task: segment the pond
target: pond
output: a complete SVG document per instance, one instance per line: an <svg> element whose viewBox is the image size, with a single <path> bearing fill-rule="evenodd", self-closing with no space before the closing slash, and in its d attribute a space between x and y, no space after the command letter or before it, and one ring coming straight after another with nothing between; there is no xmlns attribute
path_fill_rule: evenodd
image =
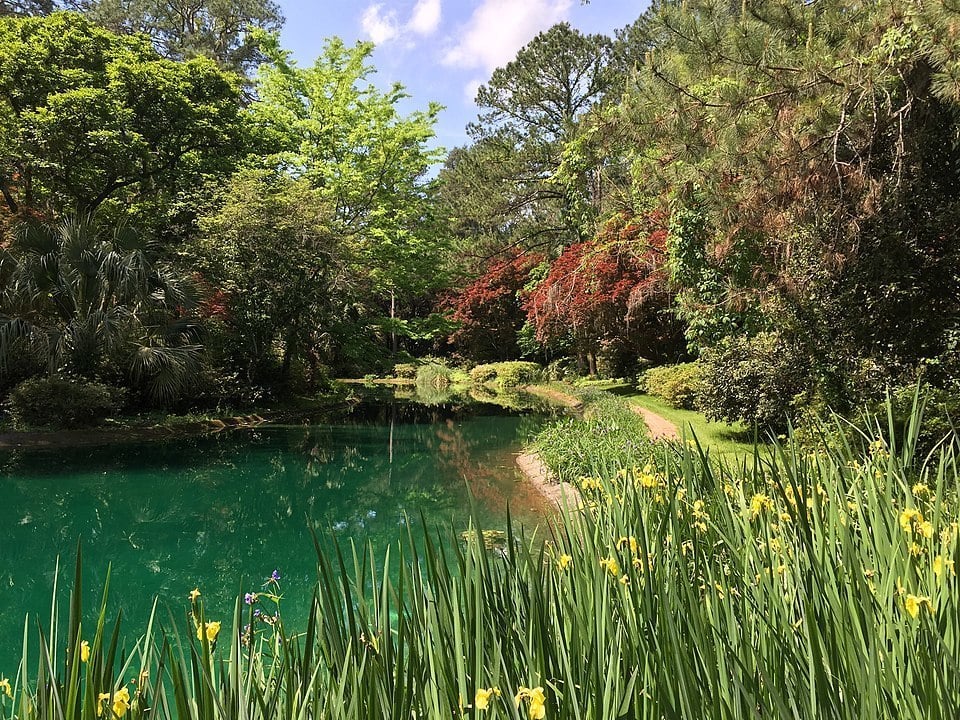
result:
<svg viewBox="0 0 960 720"><path fill-rule="evenodd" d="M229 621L236 594L256 590L275 569L281 574L282 610L288 622L302 616L316 577L316 556L309 528L312 523L322 531L324 553L331 551L333 539L371 543L378 552L407 533L407 524L452 527L442 536L453 538L470 524L471 508L485 528L504 528L508 502L513 516L531 524L542 520L547 509L541 496L519 476L514 459L523 439L543 424L543 416L481 403L426 405L395 400L363 403L337 413L339 417L286 426L275 425L172 440L0 453L0 675L15 673L26 613L47 623L57 557L61 558L60 584L63 590L71 584L77 542L82 543L85 607L92 614L110 567L112 612L122 608L127 639L143 631L154 597L159 598L163 619L169 609L185 626L189 592L197 586L203 594L209 616ZM64 619L68 592L61 591Z"/></svg>

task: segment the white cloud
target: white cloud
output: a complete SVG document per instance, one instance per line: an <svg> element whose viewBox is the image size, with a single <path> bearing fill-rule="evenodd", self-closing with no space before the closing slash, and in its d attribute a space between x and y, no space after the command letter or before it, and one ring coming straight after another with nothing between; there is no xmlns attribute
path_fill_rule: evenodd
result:
<svg viewBox="0 0 960 720"><path fill-rule="evenodd" d="M473 79L464 86L464 95L467 103L471 105L475 103L476 96L479 89L483 83L483 81L478 79Z"/></svg>
<svg viewBox="0 0 960 720"><path fill-rule="evenodd" d="M439 27L442 13L441 6L441 0L418 0L412 11L411 17L406 26L415 33L426 36L435 32Z"/></svg>
<svg viewBox="0 0 960 720"><path fill-rule="evenodd" d="M517 52L538 33L567 18L573 0L528 0L521 2L514 0L483 0L462 30L459 42L445 54L443 62L448 65L469 68L481 68L488 72L506 64L514 58Z"/></svg>
<svg viewBox="0 0 960 720"><path fill-rule="evenodd" d="M372 41L378 45L394 38L399 34L399 29L394 11L383 12L383 4L372 4L365 9L361 17L361 26L363 30Z"/></svg>

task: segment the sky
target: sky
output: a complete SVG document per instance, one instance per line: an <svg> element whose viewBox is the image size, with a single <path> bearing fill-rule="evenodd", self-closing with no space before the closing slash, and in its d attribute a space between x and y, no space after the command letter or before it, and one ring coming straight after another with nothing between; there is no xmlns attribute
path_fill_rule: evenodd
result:
<svg viewBox="0 0 960 720"><path fill-rule="evenodd" d="M400 110L404 113L425 108L431 100L445 106L436 126L437 144L448 149L467 143L466 124L476 118L478 110L473 101L477 88L491 77L492 71L513 59L517 51L542 31L563 20L583 32L608 34L636 20L648 3L644 0L593 0L586 5L577 0L359 0L278 0L286 19L281 42L302 66L311 64L321 52L325 39L336 35L348 43L371 40L377 45L372 59L377 71L374 81L384 89L394 82L402 83L411 97Z"/></svg>

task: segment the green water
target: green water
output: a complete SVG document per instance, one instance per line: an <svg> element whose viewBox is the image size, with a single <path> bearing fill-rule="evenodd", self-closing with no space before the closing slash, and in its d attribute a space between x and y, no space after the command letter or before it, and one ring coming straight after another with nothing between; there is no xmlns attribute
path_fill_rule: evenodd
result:
<svg viewBox="0 0 960 720"><path fill-rule="evenodd" d="M108 568L112 566L110 611L123 610L125 637L133 638L143 629L155 596L185 627L189 591L199 586L210 618L229 620L237 593L257 590L273 570L281 573L282 611L288 624L300 618L316 577L316 556L308 528L311 522L341 540L370 541L378 551L405 535L408 521L419 527L421 512L430 525L452 525L456 532L468 526L472 503L485 528L503 528L508 501L517 517L536 522L544 508L516 474L514 455L522 438L543 421L536 415L516 416L490 405L425 406L388 401L341 412L339 417L297 426L267 426L193 438L0 454L0 675L15 673L26 612L47 621L58 554L61 558L60 585L70 586L78 538L83 545L85 607L95 609ZM324 552L330 552L332 539L324 539Z"/></svg>

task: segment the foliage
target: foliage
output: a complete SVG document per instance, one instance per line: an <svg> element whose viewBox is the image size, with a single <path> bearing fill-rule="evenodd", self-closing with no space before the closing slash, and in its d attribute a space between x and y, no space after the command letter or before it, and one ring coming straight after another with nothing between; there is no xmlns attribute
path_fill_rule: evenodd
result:
<svg viewBox="0 0 960 720"><path fill-rule="evenodd" d="M330 227L330 212L323 196L306 181L269 171L246 170L236 174L224 189L222 202L215 214L201 219L202 234L195 247L193 259L209 284L223 294L222 318L231 339L226 344L227 360L242 371L249 380L262 382L278 376L282 383L287 383L295 360L308 360L315 368L323 356L322 340L339 309L337 302L347 289L341 285L342 269L349 261Z"/></svg>
<svg viewBox="0 0 960 720"><path fill-rule="evenodd" d="M543 377L543 368L532 362L514 361L477 365L470 372L471 382L475 384L496 384L501 388L514 388L540 381Z"/></svg>
<svg viewBox="0 0 960 720"><path fill-rule="evenodd" d="M573 245L551 264L547 278L532 291L526 303L529 321L536 327L538 341L549 342L565 337L571 338L577 351L588 359L590 374L596 374L596 355L612 346L623 354L659 359L670 353L671 341L675 335L669 321L664 325L663 314L669 301L664 266L666 230L658 226L656 218L635 218L626 212L612 218L605 224L595 240Z"/></svg>
<svg viewBox="0 0 960 720"><path fill-rule="evenodd" d="M580 388L575 393L585 408L580 416L563 419L544 428L534 439L532 445L541 460L550 470L554 479L559 481L576 482L583 476L614 473L621 467L646 463L653 453L646 426L641 417L630 409L626 402L606 392L590 388Z"/></svg>
<svg viewBox="0 0 960 720"><path fill-rule="evenodd" d="M458 717L643 718L685 717L691 707L702 717L721 719L828 717L838 719L893 716L910 720L955 716L960 708L957 656L957 482L956 442L925 464L914 454L913 437L895 445L873 425L847 446L812 454L793 443L760 450L752 466L717 465L689 445L638 457L644 464L635 467L624 454L579 482L587 503L580 511L563 513L547 538L516 536L510 526L493 551L485 545L496 536L474 527L452 551L441 551L431 532L417 533L382 559L361 548L318 554L317 588L305 627L293 629L278 611L279 579L237 601L231 616L210 616L199 588L167 624L152 619L137 642L125 640L118 622L108 622L106 596L94 623L85 624L79 559L66 618L54 601L51 623L29 633L19 673L0 677L0 706L8 717L93 720L104 701L135 718L218 717L228 705L250 719L292 720L304 716L352 718Z"/></svg>
<svg viewBox="0 0 960 720"><path fill-rule="evenodd" d="M671 210L671 265L681 317L689 324L688 339L695 349L714 347L728 336L777 331L809 364L804 389L844 409L882 394L883 384L932 359L943 357L960 313L960 281L953 271L960 248L956 234L942 231L956 224L960 146L956 141L956 41L946 29L956 23L957 11L946 3L852 3L839 0L795 5L749 1L739 4L698 0L656 5L642 23L649 47L616 114L597 121L598 133L614 124L621 151L631 152L633 195ZM864 388L849 382L863 362L879 367L878 381ZM865 311L876 321L863 323Z"/></svg>
<svg viewBox="0 0 960 720"><path fill-rule="evenodd" d="M805 375L809 370L802 355L775 333L761 333L752 337L732 336L724 339L716 347L704 352L701 359L700 405L708 418L733 422L739 420L758 425L761 430L783 430L797 411L796 402L805 385Z"/></svg>
<svg viewBox="0 0 960 720"><path fill-rule="evenodd" d="M639 390L662 399L675 408L692 410L698 408L700 389L702 381L701 364L694 362L675 365L661 366L646 370L641 376L638 385Z"/></svg>
<svg viewBox="0 0 960 720"><path fill-rule="evenodd" d="M383 92L370 79L372 45L363 42L351 48L338 39L331 39L313 66L300 68L272 41L264 45L270 62L261 67L257 87L257 100L251 107L252 120L272 152L252 160L258 168L267 167L281 175L289 175L312 189L315 205L324 207L324 222L337 244L340 289L334 299L341 304L339 327L330 331L330 362L339 366L342 345L343 366L353 366L377 354L372 338L399 351L398 339L435 334L436 318L417 323L415 317L445 283L444 273L438 272L446 240L436 227L431 203L432 183L425 174L440 152L430 147L439 106L432 105L403 117L398 108L408 96L398 84ZM351 336L364 337L363 348L351 351Z"/></svg>
<svg viewBox="0 0 960 720"><path fill-rule="evenodd" d="M104 227L88 217L71 217L53 225L33 223L21 226L9 248L0 249L0 372L24 356L34 357L52 375L67 371L85 379L103 379L143 392L144 399L166 405L183 395L197 379L201 358L193 287L189 279L158 259L156 246L128 227Z"/></svg>
<svg viewBox="0 0 960 720"><path fill-rule="evenodd" d="M877 413L889 408L895 431L899 436L905 436L911 432L916 434L917 452L924 455L935 451L946 440L957 434L960 423L960 388L956 387L941 388L922 382L912 384L890 387L886 401L869 406L868 413ZM909 427L918 415L917 406L922 407L922 421L917 428ZM809 429L801 425L802 430Z"/></svg>
<svg viewBox="0 0 960 720"><path fill-rule="evenodd" d="M479 361L504 360L518 357L518 336L525 319L522 303L523 292L531 278L531 271L544 260L539 254L517 252L490 262L485 272L466 286L445 303L452 311L452 320L459 324L449 339L455 349L468 358Z"/></svg>
<svg viewBox="0 0 960 720"><path fill-rule="evenodd" d="M118 410L120 395L116 389L101 383L76 380L61 376L31 378L19 384L11 393L7 402L7 407L16 425L22 428L39 427L55 427L68 428L95 425Z"/></svg>
<svg viewBox="0 0 960 720"><path fill-rule="evenodd" d="M433 126L440 109L435 103L406 117L399 115L398 106L407 96L398 84L383 92L367 80L374 70L369 63L373 45L361 43L350 49L337 39L326 42L324 52L310 68L298 68L280 48L267 46L271 61L261 69L257 88L258 100L251 108L255 120L280 150L265 159L266 163L310 182L330 210L330 227L352 251L372 293L381 297L393 290L397 293L418 292L438 285L439 280L434 261L442 242L433 232L428 201L431 190L425 174L440 152L427 146L434 137Z"/></svg>
<svg viewBox="0 0 960 720"><path fill-rule="evenodd" d="M0 190L11 212L48 206L60 211L92 212L107 201L115 201L117 213L129 214L146 204L173 201L180 192L194 191L206 174L222 174L233 166L240 152L244 135L237 79L220 71L212 61L198 58L182 64L160 58L143 37L119 37L74 13L59 13L43 18L0 18L0 104L4 118L0 126Z"/></svg>
<svg viewBox="0 0 960 720"><path fill-rule="evenodd" d="M415 378L418 388L422 387L427 389L442 390L447 388L452 384L454 377L455 370L441 361L434 360L425 362L417 366Z"/></svg>
<svg viewBox="0 0 960 720"><path fill-rule="evenodd" d="M412 380L416 378L418 368L416 363L398 363L394 365L393 372L393 376L399 379Z"/></svg>
<svg viewBox="0 0 960 720"><path fill-rule="evenodd" d="M182 0L65 0L64 5L83 12L93 21L115 32L127 34L138 33L148 36L159 53L164 57L175 60L187 60L199 56L206 56L216 61L221 67L242 74L248 74L263 61L257 32L278 32L284 22L280 7L271 0L204 0L197 2Z"/></svg>
<svg viewBox="0 0 960 720"><path fill-rule="evenodd" d="M584 35L562 22L533 38L508 65L495 70L490 80L479 88L476 99L481 111L478 121L468 127L474 144L452 151L440 176L440 201L445 215L453 219L453 232L460 238L464 253L474 258L493 255L506 248L537 249L552 254L584 238L595 215L590 201L591 185L588 172L560 184L552 180L559 166L563 143L574 138L580 118L603 97L613 79L608 71L610 40L602 35Z"/></svg>
<svg viewBox="0 0 960 720"><path fill-rule="evenodd" d="M20 15L18 16L30 15L47 14L53 11L54 7L53 0L2 0L0 3L0 16L7 15Z"/></svg>

